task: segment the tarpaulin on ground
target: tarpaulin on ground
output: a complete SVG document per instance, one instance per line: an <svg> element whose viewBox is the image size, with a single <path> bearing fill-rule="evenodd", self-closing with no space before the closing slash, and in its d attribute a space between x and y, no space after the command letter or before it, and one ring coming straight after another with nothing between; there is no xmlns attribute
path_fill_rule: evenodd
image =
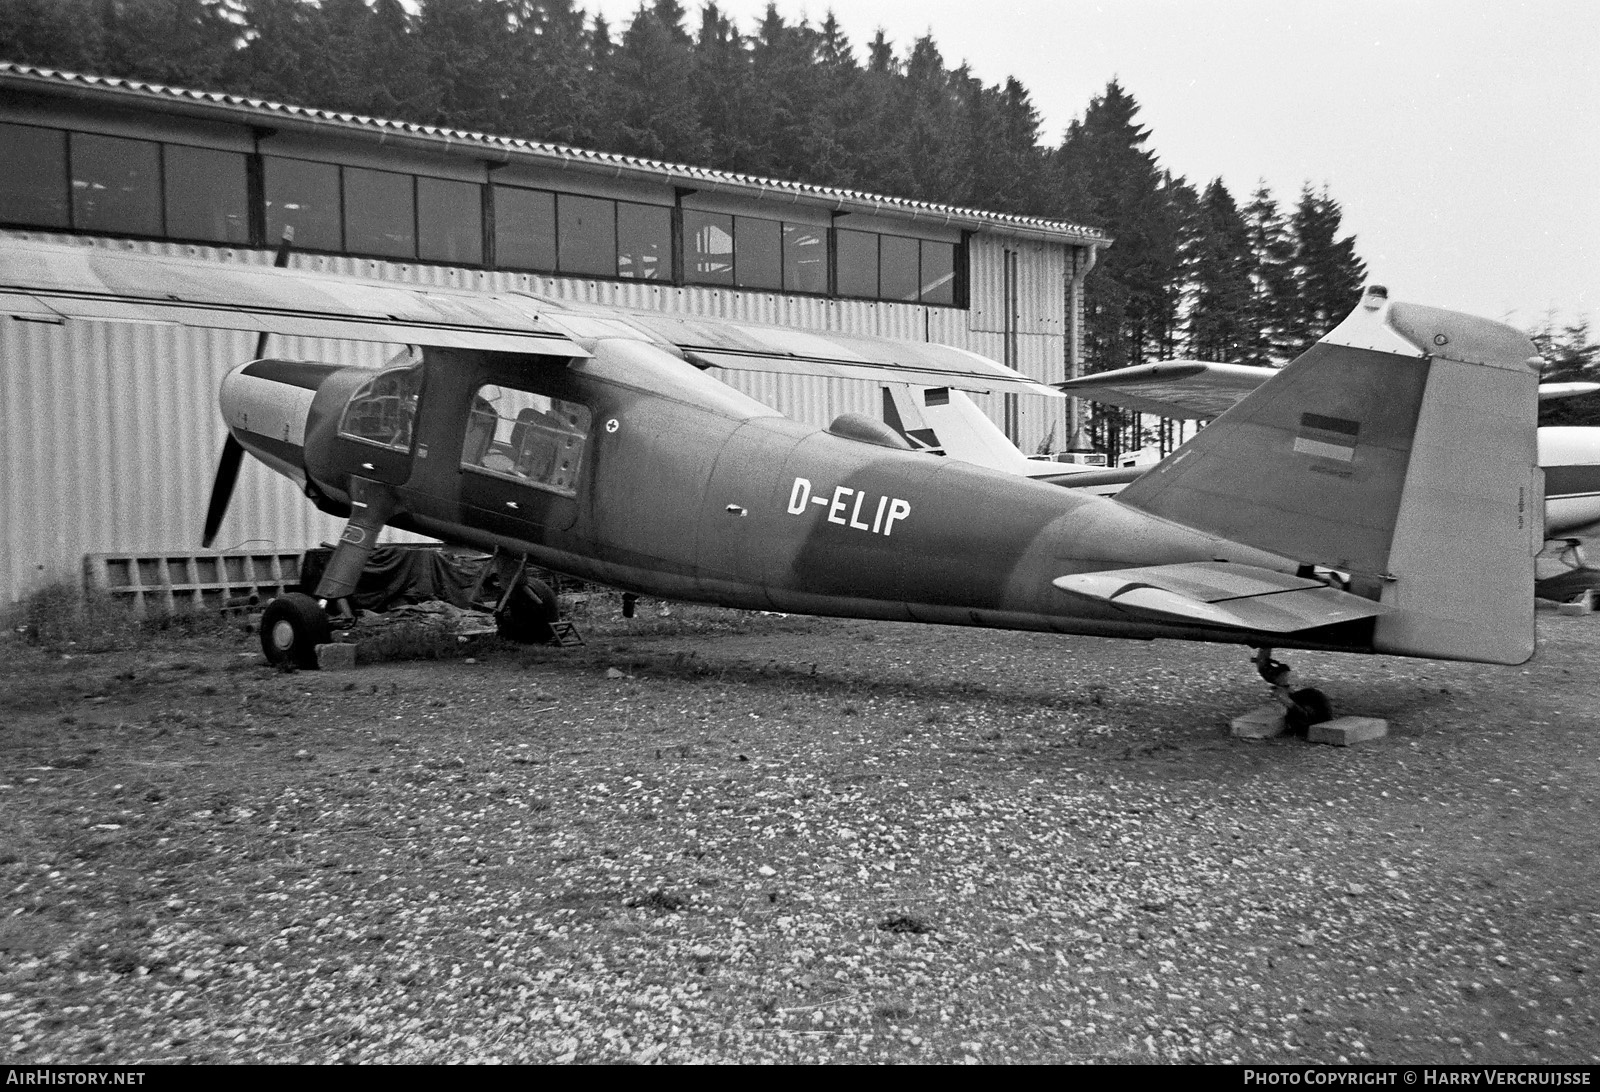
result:
<svg viewBox="0 0 1600 1092"><path fill-rule="evenodd" d="M381 612L395 606L439 600L461 608L473 606L473 593L491 559L484 555L454 554L438 548L381 546L374 550L350 599L355 608ZM328 547L307 551L301 567L301 589L312 595L332 553Z"/></svg>

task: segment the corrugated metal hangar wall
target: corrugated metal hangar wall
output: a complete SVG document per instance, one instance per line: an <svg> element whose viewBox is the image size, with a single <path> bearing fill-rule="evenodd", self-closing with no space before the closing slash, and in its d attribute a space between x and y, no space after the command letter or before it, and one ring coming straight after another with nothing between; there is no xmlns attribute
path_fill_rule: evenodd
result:
<svg viewBox="0 0 1600 1092"><path fill-rule="evenodd" d="M226 370L252 357L256 339L250 334L125 323L69 322L63 325L9 319L0 324L0 603L14 601L50 583L79 580L85 554L196 554L223 432L215 393ZM293 267L404 282L501 291L514 289L546 297L955 345L1007 363L1046 383L1065 378L1074 352L1068 324L1077 307L1073 245L977 230L966 234L967 306L945 306L633 280L561 276L310 253L292 254ZM318 513L289 481L248 459L216 546L221 551L294 552L338 537L340 524ZM822 426L846 410L879 415L882 397L875 383L741 371L718 375L729 384L796 419ZM27 239L232 262L271 263L271 250L28 230L11 223L3 234ZM1065 401L1023 396L1008 409L997 395L976 398L995 421L1008 423L1020 448L1030 453L1049 436L1058 448L1066 446ZM402 347L273 336L268 354L376 368Z"/></svg>

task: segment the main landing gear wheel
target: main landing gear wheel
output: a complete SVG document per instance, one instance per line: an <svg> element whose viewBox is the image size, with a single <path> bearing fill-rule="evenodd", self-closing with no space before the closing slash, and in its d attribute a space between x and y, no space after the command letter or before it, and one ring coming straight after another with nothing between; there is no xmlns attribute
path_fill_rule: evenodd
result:
<svg viewBox="0 0 1600 1092"><path fill-rule="evenodd" d="M1292 689L1292 669L1286 664L1271 658L1271 649L1263 647L1258 649L1253 659L1260 675L1272 688L1274 700L1284 707L1287 731L1295 735L1306 735L1309 726L1334 719L1331 703L1325 693L1315 688Z"/></svg>
<svg viewBox="0 0 1600 1092"><path fill-rule="evenodd" d="M301 593L288 593L270 601L262 614L260 626L261 646L269 662L276 666L290 665L305 669L315 669L317 665L316 646L331 640L331 623L328 615L315 598Z"/></svg>
<svg viewBox="0 0 1600 1092"><path fill-rule="evenodd" d="M547 644L554 642L555 634L551 627L559 618L557 598L552 589L540 581L525 577L515 588L495 616L499 634L504 638L522 644Z"/></svg>

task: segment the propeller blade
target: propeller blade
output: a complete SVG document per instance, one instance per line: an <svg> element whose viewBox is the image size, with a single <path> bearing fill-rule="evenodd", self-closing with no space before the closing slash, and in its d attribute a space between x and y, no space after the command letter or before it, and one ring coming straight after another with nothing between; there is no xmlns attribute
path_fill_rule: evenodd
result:
<svg viewBox="0 0 1600 1092"><path fill-rule="evenodd" d="M207 513L202 544L204 548L210 548L217 534L228 507L245 452L243 447L230 433L227 437L218 464L217 471Z"/></svg>

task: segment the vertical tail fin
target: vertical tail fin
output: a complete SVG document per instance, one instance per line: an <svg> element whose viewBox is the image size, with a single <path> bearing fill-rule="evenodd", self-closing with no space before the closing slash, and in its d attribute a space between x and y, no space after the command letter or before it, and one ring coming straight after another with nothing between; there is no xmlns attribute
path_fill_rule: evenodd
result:
<svg viewBox="0 0 1600 1092"><path fill-rule="evenodd" d="M1451 312L1389 301L1373 289L1346 321L1117 497L1129 506L1292 559L1351 573L1353 588L1398 609L1375 622L1375 651L1518 664L1533 654L1532 560L1543 539L1542 484L1536 449L1538 362L1532 342L1509 326Z"/></svg>

